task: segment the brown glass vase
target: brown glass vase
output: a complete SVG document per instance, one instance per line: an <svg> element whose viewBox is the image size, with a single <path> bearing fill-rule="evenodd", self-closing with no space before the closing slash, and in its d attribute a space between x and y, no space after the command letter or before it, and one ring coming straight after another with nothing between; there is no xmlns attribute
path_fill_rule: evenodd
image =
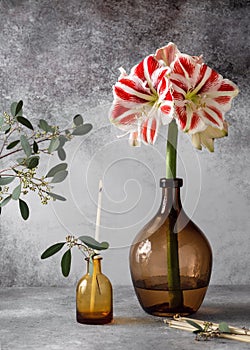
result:
<svg viewBox="0 0 250 350"><path fill-rule="evenodd" d="M87 272L80 280L77 285L76 292L76 314L77 322L85 324L98 324L96 325L106 324L112 322L113 318L113 299L112 286L108 278L102 273L101 268L101 262L102 258L98 255L93 257L92 262L87 257Z"/></svg>
<svg viewBox="0 0 250 350"><path fill-rule="evenodd" d="M139 233L136 237L130 249L130 268L132 280L137 297L142 307L147 313L158 316L172 316L177 313L183 316L186 316L196 312L199 308L205 296L208 286L210 278L212 265L212 253L210 245L204 234L187 216L183 210L180 197L180 188L183 182L182 179L166 179L164 178L159 181L162 188L162 198L160 207L157 213Z"/></svg>

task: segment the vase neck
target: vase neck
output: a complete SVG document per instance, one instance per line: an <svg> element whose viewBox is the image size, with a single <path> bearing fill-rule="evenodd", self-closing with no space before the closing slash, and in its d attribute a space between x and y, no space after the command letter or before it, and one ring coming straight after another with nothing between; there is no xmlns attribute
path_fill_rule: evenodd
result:
<svg viewBox="0 0 250 350"><path fill-rule="evenodd" d="M183 183L182 179L177 178L173 179L169 179L163 178L160 181L160 186L162 189L162 197L160 209L161 215L165 212L169 213L173 208L176 211L181 211L182 207L180 196L180 187L181 187Z"/></svg>

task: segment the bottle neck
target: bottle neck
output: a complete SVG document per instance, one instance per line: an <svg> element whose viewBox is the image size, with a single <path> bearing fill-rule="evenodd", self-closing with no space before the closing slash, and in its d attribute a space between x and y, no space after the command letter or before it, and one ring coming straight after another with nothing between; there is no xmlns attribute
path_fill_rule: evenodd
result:
<svg viewBox="0 0 250 350"><path fill-rule="evenodd" d="M92 259L93 265L93 272L96 274L100 274L101 272L101 262L102 258L100 256L96 256Z"/></svg>
<svg viewBox="0 0 250 350"><path fill-rule="evenodd" d="M182 179L161 179L160 184L162 188L162 197L160 209L161 215L165 212L169 213L172 209L179 212L182 208L181 200L180 195L180 188L182 185Z"/></svg>
<svg viewBox="0 0 250 350"><path fill-rule="evenodd" d="M92 275L93 271L96 275L97 274L101 273L101 262L102 258L98 256L95 256L90 262L90 258L85 258L85 259L87 263L87 274L91 274Z"/></svg>

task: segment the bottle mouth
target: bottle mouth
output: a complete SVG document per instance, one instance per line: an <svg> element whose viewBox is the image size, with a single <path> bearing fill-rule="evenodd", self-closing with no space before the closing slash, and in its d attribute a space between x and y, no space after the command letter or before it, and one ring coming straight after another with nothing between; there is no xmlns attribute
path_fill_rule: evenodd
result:
<svg viewBox="0 0 250 350"><path fill-rule="evenodd" d="M99 255L94 255L92 258L92 260L102 260L103 259L101 255L97 254ZM86 257L85 260L89 262L91 259L90 257Z"/></svg>
<svg viewBox="0 0 250 350"><path fill-rule="evenodd" d="M163 188L175 188L182 187L183 185L183 179L179 178L168 179L166 178L161 178L160 181L160 187Z"/></svg>

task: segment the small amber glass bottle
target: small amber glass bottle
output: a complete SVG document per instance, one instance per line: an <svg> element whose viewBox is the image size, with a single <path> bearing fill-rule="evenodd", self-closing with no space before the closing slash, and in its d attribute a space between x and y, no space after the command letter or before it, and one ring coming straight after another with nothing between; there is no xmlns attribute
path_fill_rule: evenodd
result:
<svg viewBox="0 0 250 350"><path fill-rule="evenodd" d="M76 292L76 314L77 322L85 324L95 324L99 325L109 323L113 320L113 297L112 286L108 278L102 273L101 268L101 263L102 257L98 255L93 257L92 261L88 258L86 259L87 263L87 272L80 280L77 285ZM94 264L90 268L90 264Z"/></svg>

